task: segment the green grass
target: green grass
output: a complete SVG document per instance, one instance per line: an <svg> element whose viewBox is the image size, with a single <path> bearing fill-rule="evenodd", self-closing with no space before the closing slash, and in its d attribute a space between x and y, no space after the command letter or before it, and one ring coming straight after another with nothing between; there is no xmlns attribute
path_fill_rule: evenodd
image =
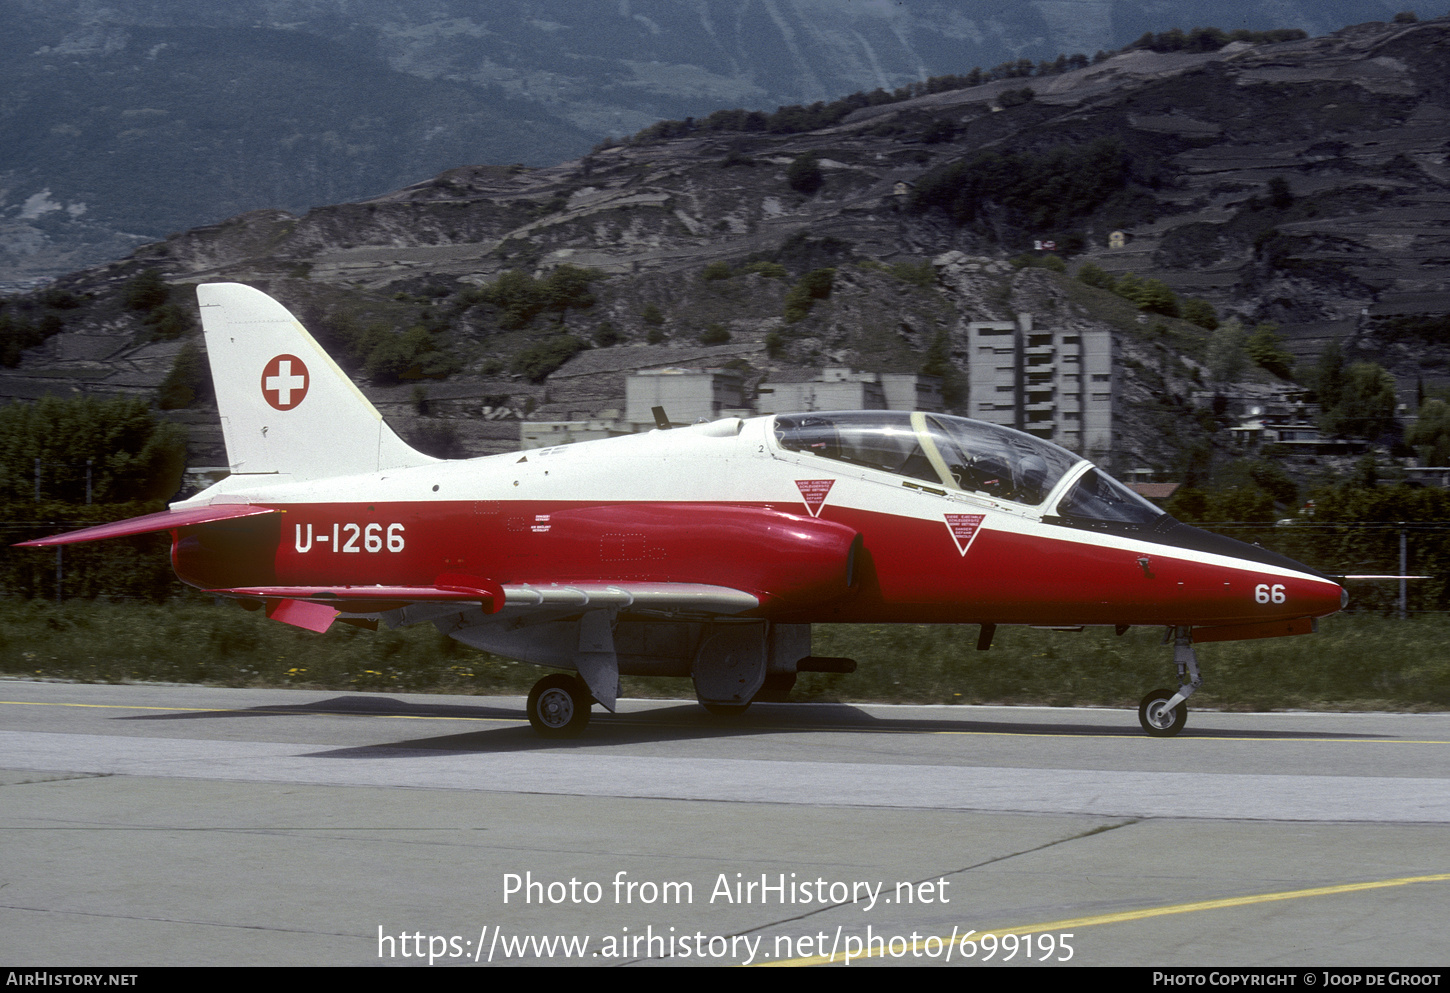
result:
<svg viewBox="0 0 1450 993"><path fill-rule="evenodd" d="M524 694L544 670L476 651L441 636L429 625L378 633L340 624L323 636L301 631L229 605L186 603L166 605L0 600L0 673L13 677L105 682L174 682L232 686L483 694ZM1161 629L1133 629L1120 638L1107 629L1076 633L1001 627L990 651L976 652L976 627L897 625L821 625L816 628L815 654L856 658L860 668L852 675L805 674L800 679L791 699L859 702L1134 706L1147 690L1175 685L1170 646L1160 645ZM1450 619L1436 614L1403 622L1374 616L1346 615L1325 620L1315 636L1204 645L1198 649L1205 683L1193 706L1223 709L1450 710ZM692 697L688 679L624 678L625 696Z"/></svg>

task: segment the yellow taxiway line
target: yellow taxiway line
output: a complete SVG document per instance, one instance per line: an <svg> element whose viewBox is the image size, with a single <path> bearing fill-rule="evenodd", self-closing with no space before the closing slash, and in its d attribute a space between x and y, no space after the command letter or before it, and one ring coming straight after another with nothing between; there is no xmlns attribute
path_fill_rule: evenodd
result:
<svg viewBox="0 0 1450 993"><path fill-rule="evenodd" d="M1101 925L1135 921L1180 914L1366 891L1417 884L1450 881L1450 873L1442 873L1241 896L1147 908L1083 917L957 934L954 940L980 942L984 937L995 936L999 941L1003 936L1072 931ZM846 953L837 953L759 963L763 966L806 966L848 961ZM916 940L904 954L909 954L922 948L928 940L938 943L938 956L944 943L953 940L953 935ZM849 960L876 957L886 952L868 948L851 956Z"/></svg>

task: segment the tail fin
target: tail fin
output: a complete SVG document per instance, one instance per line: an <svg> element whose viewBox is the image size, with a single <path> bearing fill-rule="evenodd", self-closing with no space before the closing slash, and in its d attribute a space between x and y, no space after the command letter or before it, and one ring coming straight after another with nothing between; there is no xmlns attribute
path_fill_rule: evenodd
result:
<svg viewBox="0 0 1450 993"><path fill-rule="evenodd" d="M200 284L197 289L208 354L228 457L233 474L267 474L298 481L425 464L436 460L412 449L396 435L373 406L286 308L261 291L236 283Z"/></svg>

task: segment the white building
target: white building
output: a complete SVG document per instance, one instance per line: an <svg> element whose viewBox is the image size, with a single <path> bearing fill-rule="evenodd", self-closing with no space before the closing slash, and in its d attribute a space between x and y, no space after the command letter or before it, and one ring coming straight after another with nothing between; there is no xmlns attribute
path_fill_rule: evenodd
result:
<svg viewBox="0 0 1450 993"><path fill-rule="evenodd" d="M1115 343L1110 332L1035 329L1032 315L1023 313L1015 321L975 322L968 324L970 417L1027 431L1090 458L1101 458L1111 450L1113 441L1113 402L1115 367Z"/></svg>
<svg viewBox="0 0 1450 993"><path fill-rule="evenodd" d="M653 408L662 407L672 424L687 425L703 420L713 420L746 410L743 380L739 373L729 369L663 368L636 372L626 378L626 401L625 420L631 424L653 427L655 423Z"/></svg>
<svg viewBox="0 0 1450 993"><path fill-rule="evenodd" d="M939 377L908 374L858 372L842 367L826 367L817 378L805 382L771 381L760 388L757 408L760 415L804 411L878 409L936 411L943 410Z"/></svg>

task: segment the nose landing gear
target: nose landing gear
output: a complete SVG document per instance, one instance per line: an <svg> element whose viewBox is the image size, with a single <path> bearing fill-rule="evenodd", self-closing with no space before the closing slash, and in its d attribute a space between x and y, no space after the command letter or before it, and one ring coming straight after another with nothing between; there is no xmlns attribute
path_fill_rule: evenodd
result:
<svg viewBox="0 0 1450 993"><path fill-rule="evenodd" d="M1201 678L1191 638L1191 627L1181 626L1172 629L1175 640L1174 657L1180 685L1177 691L1162 689L1153 690L1142 699L1139 708L1140 725L1148 735L1156 737L1175 737L1186 724L1187 712L1186 701L1201 684Z"/></svg>

